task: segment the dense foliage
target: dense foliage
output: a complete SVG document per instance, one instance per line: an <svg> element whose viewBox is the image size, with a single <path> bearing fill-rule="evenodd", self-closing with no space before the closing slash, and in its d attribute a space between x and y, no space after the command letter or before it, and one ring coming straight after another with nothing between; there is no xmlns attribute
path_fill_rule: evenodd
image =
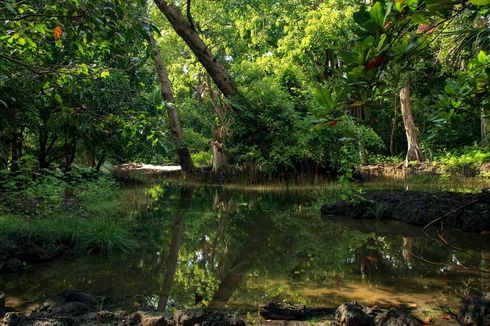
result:
<svg viewBox="0 0 490 326"><path fill-rule="evenodd" d="M398 94L401 87L410 86L413 117L422 150L430 157L437 157L434 153L457 150L463 146L488 146L489 97L489 4L485 1L376 1L368 3L353 0L276 2L267 0L233 1L194 1L189 8L183 3L163 2L180 11L184 22L206 45L237 87L239 96L223 95L214 84L215 76L197 60L186 39L173 31L176 27L154 6L145 1L87 1L83 0L30 2L7 0L0 3L0 169L12 171L61 168L65 173L75 165L100 170L104 165L140 161L151 163L177 162L176 149L187 146L196 165L214 164L211 143L219 142L226 161L235 167L252 166L270 176L320 171L333 175L350 175L358 165L368 163L370 156L379 154L396 156L404 152L406 144ZM159 84L150 49L149 34L154 34L169 77L184 136L184 143L175 143L170 136L165 114L167 106L158 92Z"/></svg>

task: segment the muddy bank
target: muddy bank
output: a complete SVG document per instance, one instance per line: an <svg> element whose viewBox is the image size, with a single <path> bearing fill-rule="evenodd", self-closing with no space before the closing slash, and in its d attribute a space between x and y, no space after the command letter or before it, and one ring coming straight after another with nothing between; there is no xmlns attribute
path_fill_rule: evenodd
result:
<svg viewBox="0 0 490 326"><path fill-rule="evenodd" d="M49 244L42 247L38 245L31 243L20 244L13 241L4 241L0 243L0 273L16 273L23 270L31 264L35 263L48 262L62 256L69 256L72 254L66 247L62 246Z"/></svg>
<svg viewBox="0 0 490 326"><path fill-rule="evenodd" d="M401 164L380 163L380 164L361 166L358 171L364 176L398 178L404 178L415 175L434 176L449 175L455 177L488 177L490 170L490 163L486 162L478 166L469 165L458 168L450 168L440 165L430 163L426 163L405 167Z"/></svg>
<svg viewBox="0 0 490 326"><path fill-rule="evenodd" d="M442 225L447 228L455 228L473 232L484 232L490 230L490 195L486 193L473 194L446 192L433 193L413 191L368 191L363 194L363 199L353 202L340 201L334 204L322 206L321 211L323 217L327 219L329 215L344 216L355 219L390 219L399 220L412 225L424 226L437 219L436 227Z"/></svg>

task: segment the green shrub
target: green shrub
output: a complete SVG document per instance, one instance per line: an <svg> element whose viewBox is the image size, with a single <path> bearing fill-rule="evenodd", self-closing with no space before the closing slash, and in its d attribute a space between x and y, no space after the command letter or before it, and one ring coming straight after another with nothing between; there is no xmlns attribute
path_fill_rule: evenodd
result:
<svg viewBox="0 0 490 326"><path fill-rule="evenodd" d="M98 252L105 255L110 255L115 251L129 252L136 246L136 242L131 237L129 230L112 219L108 218L100 218L88 222L80 231L79 237L76 246L79 250L86 252Z"/></svg>
<svg viewBox="0 0 490 326"><path fill-rule="evenodd" d="M199 166L201 166L210 165L212 160L212 154L209 152L199 152L191 155L192 157L193 163Z"/></svg>
<svg viewBox="0 0 490 326"><path fill-rule="evenodd" d="M13 215L0 215L0 240L10 240L35 243L41 245L50 244L61 245L75 249L80 252L87 253L96 252L105 255L109 255L116 251L128 252L134 249L136 245L127 227L110 218L97 218L91 220L75 216L64 216L52 218L44 218L32 220Z"/></svg>
<svg viewBox="0 0 490 326"><path fill-rule="evenodd" d="M460 171L466 168L477 169L482 163L490 161L490 149L473 146L469 146L450 152L445 152L437 153L434 158L436 164L440 165L447 170L453 170Z"/></svg>

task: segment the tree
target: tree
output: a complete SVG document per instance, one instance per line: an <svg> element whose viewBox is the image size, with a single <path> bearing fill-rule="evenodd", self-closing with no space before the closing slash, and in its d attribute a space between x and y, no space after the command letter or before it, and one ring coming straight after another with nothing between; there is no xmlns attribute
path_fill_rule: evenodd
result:
<svg viewBox="0 0 490 326"><path fill-rule="evenodd" d="M419 163L425 161L425 157L421 151L418 143L415 125L413 121L411 106L410 94L410 90L409 86L404 86L400 91L400 96L401 110L407 139L408 147L405 162L404 160L404 164L407 168L410 161L415 160Z"/></svg>
<svg viewBox="0 0 490 326"><path fill-rule="evenodd" d="M159 52L158 46L154 37L151 32L149 36L153 60L155 64L157 73L159 80L161 93L167 113L172 136L182 170L186 173L192 173L195 169L193 162L188 149L185 145L183 133L178 114L175 105L175 101L170 80L164 64Z"/></svg>
<svg viewBox="0 0 490 326"><path fill-rule="evenodd" d="M155 3L160 10L165 16L175 31L186 43L207 71L222 93L227 97L233 97L238 95L238 91L225 68L211 52L208 46L207 47L190 21L185 18L177 7L165 0L154 0Z"/></svg>

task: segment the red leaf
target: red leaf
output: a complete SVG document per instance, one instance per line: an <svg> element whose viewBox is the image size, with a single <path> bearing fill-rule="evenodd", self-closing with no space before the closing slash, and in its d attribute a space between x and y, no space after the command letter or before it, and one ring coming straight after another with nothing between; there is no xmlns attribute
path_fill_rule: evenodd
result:
<svg viewBox="0 0 490 326"><path fill-rule="evenodd" d="M55 41L57 41L61 39L63 31L61 26L60 25L56 25L54 29L53 30L53 34Z"/></svg>
<svg viewBox="0 0 490 326"><path fill-rule="evenodd" d="M372 59L365 65L365 68L368 70L370 70L375 67L379 67L383 62L383 58L381 57L377 57Z"/></svg>

